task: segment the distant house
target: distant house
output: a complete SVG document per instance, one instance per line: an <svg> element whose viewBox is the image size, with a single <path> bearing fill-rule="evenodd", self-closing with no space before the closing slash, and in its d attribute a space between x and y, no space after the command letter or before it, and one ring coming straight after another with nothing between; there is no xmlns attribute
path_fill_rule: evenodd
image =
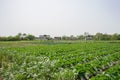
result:
<svg viewBox="0 0 120 80"><path fill-rule="evenodd" d="M54 40L61 40L63 38L59 37L54 37Z"/></svg>
<svg viewBox="0 0 120 80"><path fill-rule="evenodd" d="M86 37L85 35L85 40L92 40L93 38L93 36L91 35L87 35Z"/></svg>
<svg viewBox="0 0 120 80"><path fill-rule="evenodd" d="M43 40L47 40L51 39L50 35L39 35L39 39Z"/></svg>

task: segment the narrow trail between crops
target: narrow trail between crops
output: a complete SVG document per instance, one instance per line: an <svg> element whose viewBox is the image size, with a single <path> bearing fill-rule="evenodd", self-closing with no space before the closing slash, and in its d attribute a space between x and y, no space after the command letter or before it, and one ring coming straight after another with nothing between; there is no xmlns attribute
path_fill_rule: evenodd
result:
<svg viewBox="0 0 120 80"><path fill-rule="evenodd" d="M116 61L110 64L110 66L105 66L102 70L97 72L96 74L92 75L87 78L85 76L81 76L81 78L76 79L79 80L91 80L91 78L103 73L112 67L120 63L120 60L119 60L117 61Z"/></svg>
<svg viewBox="0 0 120 80"><path fill-rule="evenodd" d="M4 80L3 79L0 75L0 80Z"/></svg>
<svg viewBox="0 0 120 80"><path fill-rule="evenodd" d="M98 73L94 75L89 77L90 78L86 80L90 80L92 77L98 76L96 75L101 74L103 73L107 70L116 65L119 63L120 63L120 60L119 60L117 61L116 61L110 64L112 66L107 66L99 72ZM85 80L87 79L83 79Z"/></svg>
<svg viewBox="0 0 120 80"><path fill-rule="evenodd" d="M3 78L0 73L0 80L3 80ZM0 68L0 72L1 74L1 70Z"/></svg>
<svg viewBox="0 0 120 80"><path fill-rule="evenodd" d="M1 75L1 71L2 65L0 61L0 80L3 80L3 77Z"/></svg>

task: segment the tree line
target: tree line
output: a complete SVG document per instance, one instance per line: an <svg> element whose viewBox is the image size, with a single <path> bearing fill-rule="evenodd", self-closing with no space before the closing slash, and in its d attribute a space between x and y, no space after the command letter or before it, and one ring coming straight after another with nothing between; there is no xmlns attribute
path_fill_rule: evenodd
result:
<svg viewBox="0 0 120 80"><path fill-rule="evenodd" d="M87 32L86 32L82 35L75 36L73 35L69 36L65 36L65 35L60 37L56 37L48 39L49 40L57 40L55 39L60 40L120 40L120 34L116 33L112 34L108 34L104 33L106 34L102 33L97 33L94 35L92 35ZM38 37L33 36L35 35L23 33L22 35L22 33L18 33L18 34L14 36L10 36L6 37L4 36L0 36L0 41L17 41L26 40L30 40L41 39Z"/></svg>
<svg viewBox="0 0 120 80"><path fill-rule="evenodd" d="M72 40L120 40L120 34L116 33L112 34L108 34L104 33L106 34L102 33L97 33L94 35L92 35L87 32L86 32L82 35L75 36L71 35L70 37L66 36L62 36L62 39L67 40L67 39Z"/></svg>
<svg viewBox="0 0 120 80"><path fill-rule="evenodd" d="M18 35L12 36L7 36L9 37L2 36L4 37L0 36L0 41L14 41L27 40L34 40L35 38L35 36L31 34L22 33L24 34L20 33L16 34Z"/></svg>
<svg viewBox="0 0 120 80"><path fill-rule="evenodd" d="M106 34L100 33L96 33L93 38L93 39L98 40L120 40L120 34L117 33L113 34Z"/></svg>

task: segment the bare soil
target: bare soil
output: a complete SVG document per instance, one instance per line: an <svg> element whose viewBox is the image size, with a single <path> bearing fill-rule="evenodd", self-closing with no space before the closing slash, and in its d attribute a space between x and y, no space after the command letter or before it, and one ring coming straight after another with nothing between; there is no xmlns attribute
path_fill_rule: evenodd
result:
<svg viewBox="0 0 120 80"><path fill-rule="evenodd" d="M2 64L0 62L0 71L1 73ZM0 73L0 80L3 80L3 78Z"/></svg>
<svg viewBox="0 0 120 80"><path fill-rule="evenodd" d="M1 78L0 76L0 80L3 80L2 76Z"/></svg>

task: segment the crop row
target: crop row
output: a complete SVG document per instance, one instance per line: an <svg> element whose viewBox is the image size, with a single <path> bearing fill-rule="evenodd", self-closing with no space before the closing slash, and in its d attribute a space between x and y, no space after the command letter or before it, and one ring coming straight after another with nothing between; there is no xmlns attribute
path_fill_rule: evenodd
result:
<svg viewBox="0 0 120 80"><path fill-rule="evenodd" d="M104 72L96 76L91 78L91 80L119 80L120 78L120 63L117 63L116 65L110 68Z"/></svg>
<svg viewBox="0 0 120 80"><path fill-rule="evenodd" d="M120 56L118 51L117 53L113 54L103 57L101 57L97 59L84 64L79 64L74 67L77 69L77 70L79 74L78 75L79 78L83 78L87 79L91 78L91 77L96 75L100 73L102 71L110 67L112 67L110 66L114 64L113 63L120 60Z"/></svg>

